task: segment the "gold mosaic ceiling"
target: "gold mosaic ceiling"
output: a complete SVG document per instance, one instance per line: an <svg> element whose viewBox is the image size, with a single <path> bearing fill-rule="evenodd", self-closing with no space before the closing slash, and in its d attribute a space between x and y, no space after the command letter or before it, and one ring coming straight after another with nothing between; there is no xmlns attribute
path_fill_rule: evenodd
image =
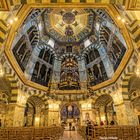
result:
<svg viewBox="0 0 140 140"><path fill-rule="evenodd" d="M93 28L94 14L91 13L85 9L67 8L62 8L64 9L57 8L59 9L54 9L46 10L46 11L43 16L43 18L45 21L45 29L47 33L48 34L54 38L54 40L56 40L59 42L63 42L70 43L79 42L79 41L84 39L92 32Z"/></svg>
<svg viewBox="0 0 140 140"><path fill-rule="evenodd" d="M87 26L87 22L89 13L87 13L82 9L56 9L52 11L49 15L50 19L50 24L51 22L52 28L53 28L57 31L63 36L65 36L65 29L69 26L71 27L75 35L77 35Z"/></svg>

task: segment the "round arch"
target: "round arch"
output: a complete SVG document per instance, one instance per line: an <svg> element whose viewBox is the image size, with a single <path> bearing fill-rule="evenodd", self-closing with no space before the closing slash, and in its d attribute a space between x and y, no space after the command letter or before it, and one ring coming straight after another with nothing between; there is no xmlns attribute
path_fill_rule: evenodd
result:
<svg viewBox="0 0 140 140"><path fill-rule="evenodd" d="M108 94L103 94L101 95L97 98L96 99L94 105L96 112L96 122L97 120L98 124L102 125L103 124L108 124L106 125L110 124L111 120L112 121L116 122L117 121L115 115L116 117L116 112L114 106L114 102L112 96Z"/></svg>
<svg viewBox="0 0 140 140"><path fill-rule="evenodd" d="M69 119L79 119L80 117L80 107L75 103L66 103L62 105L60 110L61 120L67 121Z"/></svg>
<svg viewBox="0 0 140 140"><path fill-rule="evenodd" d="M41 99L43 98L33 95L31 96L29 96L28 100L27 98L26 106L24 114L25 120L25 124L23 125L28 126L45 126L45 117L44 119L45 115L45 110L46 112L45 107L45 102Z"/></svg>

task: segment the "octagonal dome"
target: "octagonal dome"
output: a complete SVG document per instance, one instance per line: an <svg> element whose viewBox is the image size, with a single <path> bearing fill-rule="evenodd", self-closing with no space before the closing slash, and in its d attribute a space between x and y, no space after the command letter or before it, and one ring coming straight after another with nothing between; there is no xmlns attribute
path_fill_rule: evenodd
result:
<svg viewBox="0 0 140 140"><path fill-rule="evenodd" d="M95 90L108 85L114 82L118 77L127 63L127 61L129 58L133 49L130 42L124 40L129 37L124 25L120 25L124 27L124 32L120 32L117 21L115 21L115 17L117 14L116 10L112 11L111 15L107 14L111 7L93 8L70 8L66 7L60 8L31 8L30 11L26 11L23 19L19 21L19 25L12 28L10 33L17 28L17 34L12 36L12 38L8 38L9 43L6 44L6 52L13 66L23 82L28 85L38 89L48 91L52 94L54 92L60 94L64 93L69 94L75 94L73 93L82 94L89 93L91 89Z"/></svg>
<svg viewBox="0 0 140 140"><path fill-rule="evenodd" d="M53 38L59 42L62 43L73 43L78 42L83 39L87 38L89 34L93 31L94 13L91 11L86 10L88 9L77 9L73 8L69 9L70 8L65 9L50 9L45 11L42 16L44 20L44 22L46 34L48 34Z"/></svg>

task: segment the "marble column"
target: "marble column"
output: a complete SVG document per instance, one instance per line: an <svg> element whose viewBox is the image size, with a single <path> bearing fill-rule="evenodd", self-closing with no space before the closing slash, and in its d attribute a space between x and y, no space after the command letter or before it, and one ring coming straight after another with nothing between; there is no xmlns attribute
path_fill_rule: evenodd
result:
<svg viewBox="0 0 140 140"><path fill-rule="evenodd" d="M40 76L40 72L42 65L42 63L40 63L39 68L37 74L37 78L41 77Z"/></svg>
<svg viewBox="0 0 140 140"><path fill-rule="evenodd" d="M85 64L85 60L83 58L82 60L78 60L79 72L80 82L81 88L82 90L87 89L87 73Z"/></svg>
<svg viewBox="0 0 140 140"><path fill-rule="evenodd" d="M123 36L120 32L119 28L117 27L115 27L117 26L107 21L105 26L108 27L112 32L113 30L113 32L118 38L125 47L126 49L127 47L127 46Z"/></svg>
<svg viewBox="0 0 140 140"><path fill-rule="evenodd" d="M26 78L26 79L31 80L35 65L37 61L39 53L40 53L41 49L37 48L39 47L37 45L33 50L33 51L30 58L29 59L28 64L26 66L24 74Z"/></svg>
<svg viewBox="0 0 140 140"><path fill-rule="evenodd" d="M105 49L105 46L102 44L100 44L100 47L98 49L101 59L105 68L105 70L107 74L108 78L112 78L112 77L114 73L114 69L112 64L109 58Z"/></svg>
<svg viewBox="0 0 140 140"><path fill-rule="evenodd" d="M57 89L58 88L58 84L60 81L61 65L61 60L56 59L54 60L53 73L51 83L52 83L51 88L52 89Z"/></svg>
<svg viewBox="0 0 140 140"><path fill-rule="evenodd" d="M100 64L97 64L97 65L99 72L100 76L102 76L102 74Z"/></svg>
<svg viewBox="0 0 140 140"><path fill-rule="evenodd" d="M21 47L25 42L26 44L25 39L20 45L16 51L17 54L21 48Z"/></svg>

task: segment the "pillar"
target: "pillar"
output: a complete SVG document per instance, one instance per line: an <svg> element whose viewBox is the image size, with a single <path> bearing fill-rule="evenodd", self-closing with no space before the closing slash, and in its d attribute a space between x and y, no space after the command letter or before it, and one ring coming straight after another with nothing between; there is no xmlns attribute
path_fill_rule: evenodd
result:
<svg viewBox="0 0 140 140"><path fill-rule="evenodd" d="M87 73L86 68L85 61L83 58L82 60L78 60L79 72L80 81L81 89L84 89L82 90L87 89Z"/></svg>
<svg viewBox="0 0 140 140"><path fill-rule="evenodd" d="M5 125L7 127L23 127L24 125L24 116L25 106L22 106L15 103L16 104L12 104L12 103L8 105L8 111L6 116Z"/></svg>
<svg viewBox="0 0 140 140"><path fill-rule="evenodd" d="M116 112L117 122L120 125L137 125L138 123L138 119L134 111L130 100L128 99L124 99L123 95L122 95L121 91L116 91L116 93L113 93L112 96L114 103L114 108Z"/></svg>
<svg viewBox="0 0 140 140"><path fill-rule="evenodd" d="M138 125L138 119L136 115L137 114L135 114L130 101L128 100L124 101L123 103L116 105L118 104L115 105L117 118L117 121L119 125Z"/></svg>
<svg viewBox="0 0 140 140"><path fill-rule="evenodd" d="M58 88L58 84L60 81L61 65L61 60L56 59L54 60L53 73L51 83L52 83L51 88L53 89L57 89Z"/></svg>
<svg viewBox="0 0 140 140"><path fill-rule="evenodd" d="M112 77L114 74L114 69L112 64L110 60L108 55L107 54L107 53L103 44L100 44L100 47L98 49L100 56L105 68L105 70L107 74L108 78L112 78Z"/></svg>
<svg viewBox="0 0 140 140"><path fill-rule="evenodd" d="M37 48L39 47L37 45L33 50L33 51L30 58L29 59L29 60L26 66L24 74L26 78L26 79L31 80L35 65L37 61L39 53L40 53L41 49Z"/></svg>

